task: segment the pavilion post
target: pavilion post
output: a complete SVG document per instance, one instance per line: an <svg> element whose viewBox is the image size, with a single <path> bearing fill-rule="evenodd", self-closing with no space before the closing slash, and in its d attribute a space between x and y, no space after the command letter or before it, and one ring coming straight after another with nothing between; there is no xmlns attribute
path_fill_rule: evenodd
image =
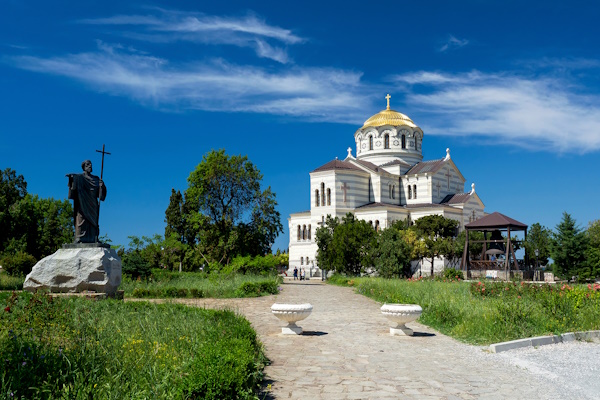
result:
<svg viewBox="0 0 600 400"><path fill-rule="evenodd" d="M464 269L465 273L465 279L469 278L468 277L468 256L469 236L469 230L465 229L466 236L465 245L463 252L463 255L461 263L461 269Z"/></svg>

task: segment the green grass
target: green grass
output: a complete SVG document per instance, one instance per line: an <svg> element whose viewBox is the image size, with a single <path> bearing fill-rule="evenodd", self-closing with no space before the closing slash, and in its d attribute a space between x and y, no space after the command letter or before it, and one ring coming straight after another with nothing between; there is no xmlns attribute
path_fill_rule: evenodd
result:
<svg viewBox="0 0 600 400"><path fill-rule="evenodd" d="M217 298L254 297L278 293L281 278L273 275L213 274L207 274L191 272L184 272L180 273L160 270L153 270L151 276L146 280L132 280L124 277L120 289L125 290L125 297L150 298L170 298L174 297Z"/></svg>
<svg viewBox="0 0 600 400"><path fill-rule="evenodd" d="M523 283L493 283L489 282L473 283L430 280L388 280L380 278L353 278L335 277L328 282L340 285L355 287L357 292L383 303L407 303L418 304L424 309L419 321L445 334L467 343L483 345L529 337L570 332L600 329L600 285L595 287L582 285L576 287L564 286L534 285Z"/></svg>
<svg viewBox="0 0 600 400"><path fill-rule="evenodd" d="M195 399L256 398L266 359L256 334L247 321L230 311L217 311L171 304L152 304L144 302L126 303L114 300L94 301L78 298L51 298L42 294L18 294L0 293L0 328L0 397L27 399L39 398L108 399Z"/></svg>
<svg viewBox="0 0 600 400"><path fill-rule="evenodd" d="M22 290L25 277L17 277L8 275L5 271L0 274L0 290Z"/></svg>

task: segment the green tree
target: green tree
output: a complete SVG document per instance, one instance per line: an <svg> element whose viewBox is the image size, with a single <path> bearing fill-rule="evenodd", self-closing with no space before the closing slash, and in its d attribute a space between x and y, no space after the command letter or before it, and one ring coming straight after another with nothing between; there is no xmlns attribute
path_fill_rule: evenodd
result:
<svg viewBox="0 0 600 400"><path fill-rule="evenodd" d="M380 276L385 278L400 277L411 277L411 249L409 245L404 239L402 235L405 225L403 221L398 221L386 229L382 230L377 237L377 258L375 262L376 268Z"/></svg>
<svg viewBox="0 0 600 400"><path fill-rule="evenodd" d="M525 248L530 259L535 262L537 257L538 264L547 265L549 261L551 244L552 233L551 230L538 223L534 223L529 229L526 240L524 244ZM539 252L536 258L536 250Z"/></svg>
<svg viewBox="0 0 600 400"><path fill-rule="evenodd" d="M420 218L416 220L414 226L419 235L425 242L427 249L425 257L431 259L431 276L433 279L434 273L434 262L435 258L452 254L452 239L456 234L456 230L459 222L439 215L428 215Z"/></svg>
<svg viewBox="0 0 600 400"><path fill-rule="evenodd" d="M374 266L374 258L376 247L376 233L372 226L365 221L356 219L352 213L347 213L339 224L334 229L331 245L334 251L333 266L337 272L343 273L354 276L358 276L367 269Z"/></svg>
<svg viewBox="0 0 600 400"><path fill-rule="evenodd" d="M172 188L169 204L165 212L165 222L166 224L164 237L167 238L174 236L182 243L186 243L185 226L184 214L183 210L184 206L184 199L180 191L176 191Z"/></svg>
<svg viewBox="0 0 600 400"><path fill-rule="evenodd" d="M315 231L315 241L318 247L317 249L316 258L319 268L325 272L322 273L326 274L326 271L334 270L334 264L336 256L335 249L333 245L333 234L335 229L339 224L339 220L337 217L333 218L328 214L324 224Z"/></svg>
<svg viewBox="0 0 600 400"><path fill-rule="evenodd" d="M270 248L278 234L283 231L275 197L270 187L263 191L260 184L263 177L259 170L244 156L228 156L224 150L213 151L203 155L203 160L188 177L188 188L185 193L185 206L184 218L204 254L213 261L224 262L237 255L263 255L270 252Z"/></svg>
<svg viewBox="0 0 600 400"><path fill-rule="evenodd" d="M590 221L586 234L588 245L585 252L586 260L585 265L582 269L580 276L585 279L590 279L600 277L600 220L596 220L591 222Z"/></svg>
<svg viewBox="0 0 600 400"><path fill-rule="evenodd" d="M557 225L551 243L551 256L554 261L554 271L556 275L566 278L571 278L579 273L580 268L584 266L585 257L585 253L587 246L587 239L585 233L576 225L576 221L566 212L564 212L561 222Z"/></svg>
<svg viewBox="0 0 600 400"><path fill-rule="evenodd" d="M10 242L20 238L21 235L15 234L15 228L14 211L13 209L16 203L25 198L27 191L27 184L22 174L18 176L14 170L8 168L0 172L0 250L4 252L8 247Z"/></svg>

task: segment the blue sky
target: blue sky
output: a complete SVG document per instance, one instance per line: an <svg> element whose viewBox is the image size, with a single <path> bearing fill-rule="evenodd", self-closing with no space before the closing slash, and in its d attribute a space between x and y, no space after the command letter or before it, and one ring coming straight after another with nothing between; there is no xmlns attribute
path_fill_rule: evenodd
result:
<svg viewBox="0 0 600 400"><path fill-rule="evenodd" d="M600 7L592 2L442 1L426 2L254 2L238 1L216 2L29 1L5 0L0 3L0 168L12 168L24 175L30 192L44 197L67 198L66 172L79 172L81 160L92 158L95 174L100 172L100 155L94 151L106 144L105 178L109 195L102 207L101 230L115 243L127 245L129 235L164 234L164 214L172 188L185 191L187 177L208 150L224 148L230 154L246 154L264 174L264 182L276 192L285 232L277 240L273 248L288 248L287 218L290 213L309 209L309 172L354 147L353 134L367 118L385 107L385 95L390 92L392 108L408 115L425 131L423 150L425 160L443 158L447 147L468 183L474 182L488 212L498 211L530 225L537 222L553 228L566 210L583 226L598 218L600 127Z"/></svg>

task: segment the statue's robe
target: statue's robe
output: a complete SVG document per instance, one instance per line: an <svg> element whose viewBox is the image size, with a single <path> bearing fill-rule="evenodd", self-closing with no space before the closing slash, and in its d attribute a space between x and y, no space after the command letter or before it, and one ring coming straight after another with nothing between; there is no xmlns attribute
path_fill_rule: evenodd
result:
<svg viewBox="0 0 600 400"><path fill-rule="evenodd" d="M68 198L74 201L75 236L74 243L94 243L98 241L99 230L98 227L99 205L98 199L102 201L106 198L106 186L100 186L100 178L94 175L81 173L83 174L69 174L69 191Z"/></svg>

